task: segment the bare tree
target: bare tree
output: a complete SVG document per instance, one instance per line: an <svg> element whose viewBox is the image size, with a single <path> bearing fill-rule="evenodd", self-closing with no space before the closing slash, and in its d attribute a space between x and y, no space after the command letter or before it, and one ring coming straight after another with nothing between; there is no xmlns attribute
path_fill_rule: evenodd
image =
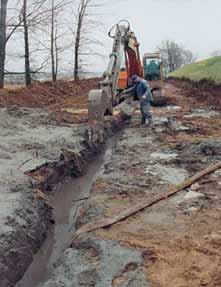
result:
<svg viewBox="0 0 221 287"><path fill-rule="evenodd" d="M74 75L76 80L81 70L87 63L84 58L99 55L96 49L95 53L95 46L103 44L99 40L95 39L98 35L95 31L102 29L97 29L100 23L97 21L98 11L104 0L16 0L16 6L14 1L9 2L11 6L7 7L7 0L0 0L1 4L6 2L5 9L5 18L1 16L1 32L4 26L5 33L1 33L0 45L5 48L7 43L7 61L4 60L4 67L1 66L2 82L4 81L4 73L8 76L17 75L21 77L25 74L25 81L27 86L31 84L33 77L41 74L45 76L51 72L51 77L53 82L57 81L58 73L63 73L68 74L73 67L73 60L69 60L74 58ZM0 63L6 57L3 53L6 49L0 48ZM73 26L73 18L70 20L73 13L68 9L74 5L75 20ZM15 69L22 66L24 58L24 62L25 72ZM74 53L75 57L72 56L73 50L70 48L74 46ZM16 40L17 49L14 49L14 44ZM3 11L3 5L1 5L1 14ZM10 63L16 62L14 66ZM69 30L71 25L72 31Z"/></svg>
<svg viewBox="0 0 221 287"><path fill-rule="evenodd" d="M184 48L183 45L180 45L173 41L168 40L164 40L157 49L160 52L164 65L169 72L171 72L185 64L189 64L195 61L196 57L191 51Z"/></svg>
<svg viewBox="0 0 221 287"><path fill-rule="evenodd" d="M214 57L221 56L221 49L220 49L218 50L217 50L211 53L211 56Z"/></svg>
<svg viewBox="0 0 221 287"><path fill-rule="evenodd" d="M70 47L70 45L64 45L62 39L64 32L60 35L59 35L58 31L59 27L58 18L63 10L70 2L68 1L62 0L58 1L54 0L51 0L51 9L50 30L50 49L51 69L52 80L54 83L57 79L58 73L59 57L59 53L65 50L66 47ZM60 44L62 43L63 45Z"/></svg>
<svg viewBox="0 0 221 287"><path fill-rule="evenodd" d="M7 8L8 0L1 0L0 15L0 89L4 88L4 79L5 65L6 47L6 26Z"/></svg>
<svg viewBox="0 0 221 287"><path fill-rule="evenodd" d="M1 8L0 13L1 11L0 24L0 88L4 88L4 78L5 74L9 75L14 73L5 70L6 46L9 41L14 35L17 31L21 32L20 27L23 31L24 45L25 49L25 67L26 85L30 85L31 83L30 53L29 42L29 27L35 25L35 22L39 22L41 17L37 17L43 13L40 9L47 0L37 0L35 1L31 0L27 2L27 0L19 0L15 3L11 2L12 8L7 6L9 0L1 0ZM31 3L32 8L27 13L27 3ZM22 72L18 72L15 74L22 74ZM15 13L7 13L8 11L11 12L13 11Z"/></svg>
<svg viewBox="0 0 221 287"><path fill-rule="evenodd" d="M27 19L27 0L23 0L23 5L22 14L24 30L24 37L25 55L25 76L26 86L32 85L31 84L31 76L30 61L29 44L29 31Z"/></svg>
<svg viewBox="0 0 221 287"><path fill-rule="evenodd" d="M90 0L80 0L77 13L77 25L75 41L74 56L74 79L77 80L79 76L79 54L81 38L81 35L83 23L87 8L90 2Z"/></svg>
<svg viewBox="0 0 221 287"><path fill-rule="evenodd" d="M197 55L196 55L191 51L187 49L184 48L180 51L182 51L183 64L186 65L186 64L190 64L196 61L197 59Z"/></svg>
<svg viewBox="0 0 221 287"><path fill-rule="evenodd" d="M57 39L55 23L55 1L53 0L51 2L51 50L50 48L51 54L51 68L52 80L54 83L57 79L58 65L58 58L57 47L57 43L56 39Z"/></svg>
<svg viewBox="0 0 221 287"><path fill-rule="evenodd" d="M79 73L82 64L82 60L80 56L91 55L99 55L99 53L96 53L89 48L90 46L95 45L102 45L101 41L86 35L94 33L90 33L102 23L98 21L91 18L99 14L94 12L94 9L98 10L97 9L103 6L104 2L97 0L79 0L78 5L77 11L75 16L76 18L76 32L74 33L75 37L74 52L74 78L76 81L79 77ZM88 51L81 51L85 49Z"/></svg>
<svg viewBox="0 0 221 287"><path fill-rule="evenodd" d="M29 27L34 27L40 23L44 18L48 11L43 10L43 12L41 9L46 0L39 0L32 3L31 3L33 7L32 8L28 14L27 9L27 0L23 0L22 15L22 19L24 30L24 44L25 56L24 54L25 60L25 78L26 86L30 86L32 81L31 76L31 72L32 74L30 63L30 52L29 33Z"/></svg>

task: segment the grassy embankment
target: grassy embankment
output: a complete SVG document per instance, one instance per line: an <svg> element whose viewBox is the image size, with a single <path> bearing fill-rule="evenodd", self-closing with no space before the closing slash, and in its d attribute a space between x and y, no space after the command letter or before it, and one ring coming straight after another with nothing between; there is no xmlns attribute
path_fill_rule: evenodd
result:
<svg viewBox="0 0 221 287"><path fill-rule="evenodd" d="M213 81L220 84L221 82L221 56L217 56L217 57L210 58L202 61L187 65L184 66L169 74L169 77L177 78L181 79L182 78L189 79L197 82L203 80L207 79L205 80Z"/></svg>

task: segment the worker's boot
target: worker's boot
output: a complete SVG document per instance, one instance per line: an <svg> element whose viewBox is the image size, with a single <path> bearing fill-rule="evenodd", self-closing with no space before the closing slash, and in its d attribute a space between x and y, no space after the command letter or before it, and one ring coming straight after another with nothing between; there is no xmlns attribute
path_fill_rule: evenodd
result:
<svg viewBox="0 0 221 287"><path fill-rule="evenodd" d="M142 126L143 125L147 124L146 123L146 119L143 115L141 121Z"/></svg>
<svg viewBox="0 0 221 287"><path fill-rule="evenodd" d="M146 126L148 126L148 127L152 125L153 123L152 118L148 118L148 123L147 121Z"/></svg>

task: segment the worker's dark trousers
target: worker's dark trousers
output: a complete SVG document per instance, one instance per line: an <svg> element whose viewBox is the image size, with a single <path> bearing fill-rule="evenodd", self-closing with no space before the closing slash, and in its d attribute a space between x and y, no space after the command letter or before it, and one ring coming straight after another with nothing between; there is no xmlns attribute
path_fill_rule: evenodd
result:
<svg viewBox="0 0 221 287"><path fill-rule="evenodd" d="M142 102L140 103L140 107L142 118L142 124L146 123L147 118L150 124L151 122L152 124L152 116L150 112L150 103L145 101L146 102Z"/></svg>

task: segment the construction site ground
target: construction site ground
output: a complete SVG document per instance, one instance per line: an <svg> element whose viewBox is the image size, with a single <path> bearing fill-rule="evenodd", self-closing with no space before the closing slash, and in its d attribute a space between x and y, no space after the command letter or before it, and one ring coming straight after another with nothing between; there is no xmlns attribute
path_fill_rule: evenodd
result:
<svg viewBox="0 0 221 287"><path fill-rule="evenodd" d="M97 84L97 79L80 83L79 96L68 95L68 90L73 83L68 83L63 101L61 88L61 100L45 100L39 105L37 99L33 105L30 97L23 99L20 94L15 101L12 95L0 95L0 103L2 107L0 111L1 153L1 171L0 202L1 206L0 265L0 286L15 286L31 263L32 267L20 282L19 287L31 286L54 287L66 286L129 287L175 287L204 286L217 287L221 285L221 169L216 170L177 194L137 213L111 226L75 237L75 232L95 219L110 218L135 205L164 194L173 187L211 165L221 161L221 113L192 95L169 83L164 83L168 106L152 108L153 118L153 126L141 126L138 108L130 121L125 122L123 127L119 119L112 117L106 118L106 148L89 147L85 133L87 129L87 92ZM36 281L33 280L34 273L39 271L39 265L34 254L43 248L49 248L42 244L47 235L47 230L54 219L54 229L59 225L57 232L51 234L53 240L57 241L54 248L62 242L63 246L52 261L48 258L46 264L47 274L36 276ZM80 176L80 183L75 179L55 189L55 184L68 176ZM71 219L67 222L55 222L64 215ZM114 134L113 130L119 122L121 128ZM53 207L55 216L50 213ZM93 157L94 163L88 163Z"/></svg>

